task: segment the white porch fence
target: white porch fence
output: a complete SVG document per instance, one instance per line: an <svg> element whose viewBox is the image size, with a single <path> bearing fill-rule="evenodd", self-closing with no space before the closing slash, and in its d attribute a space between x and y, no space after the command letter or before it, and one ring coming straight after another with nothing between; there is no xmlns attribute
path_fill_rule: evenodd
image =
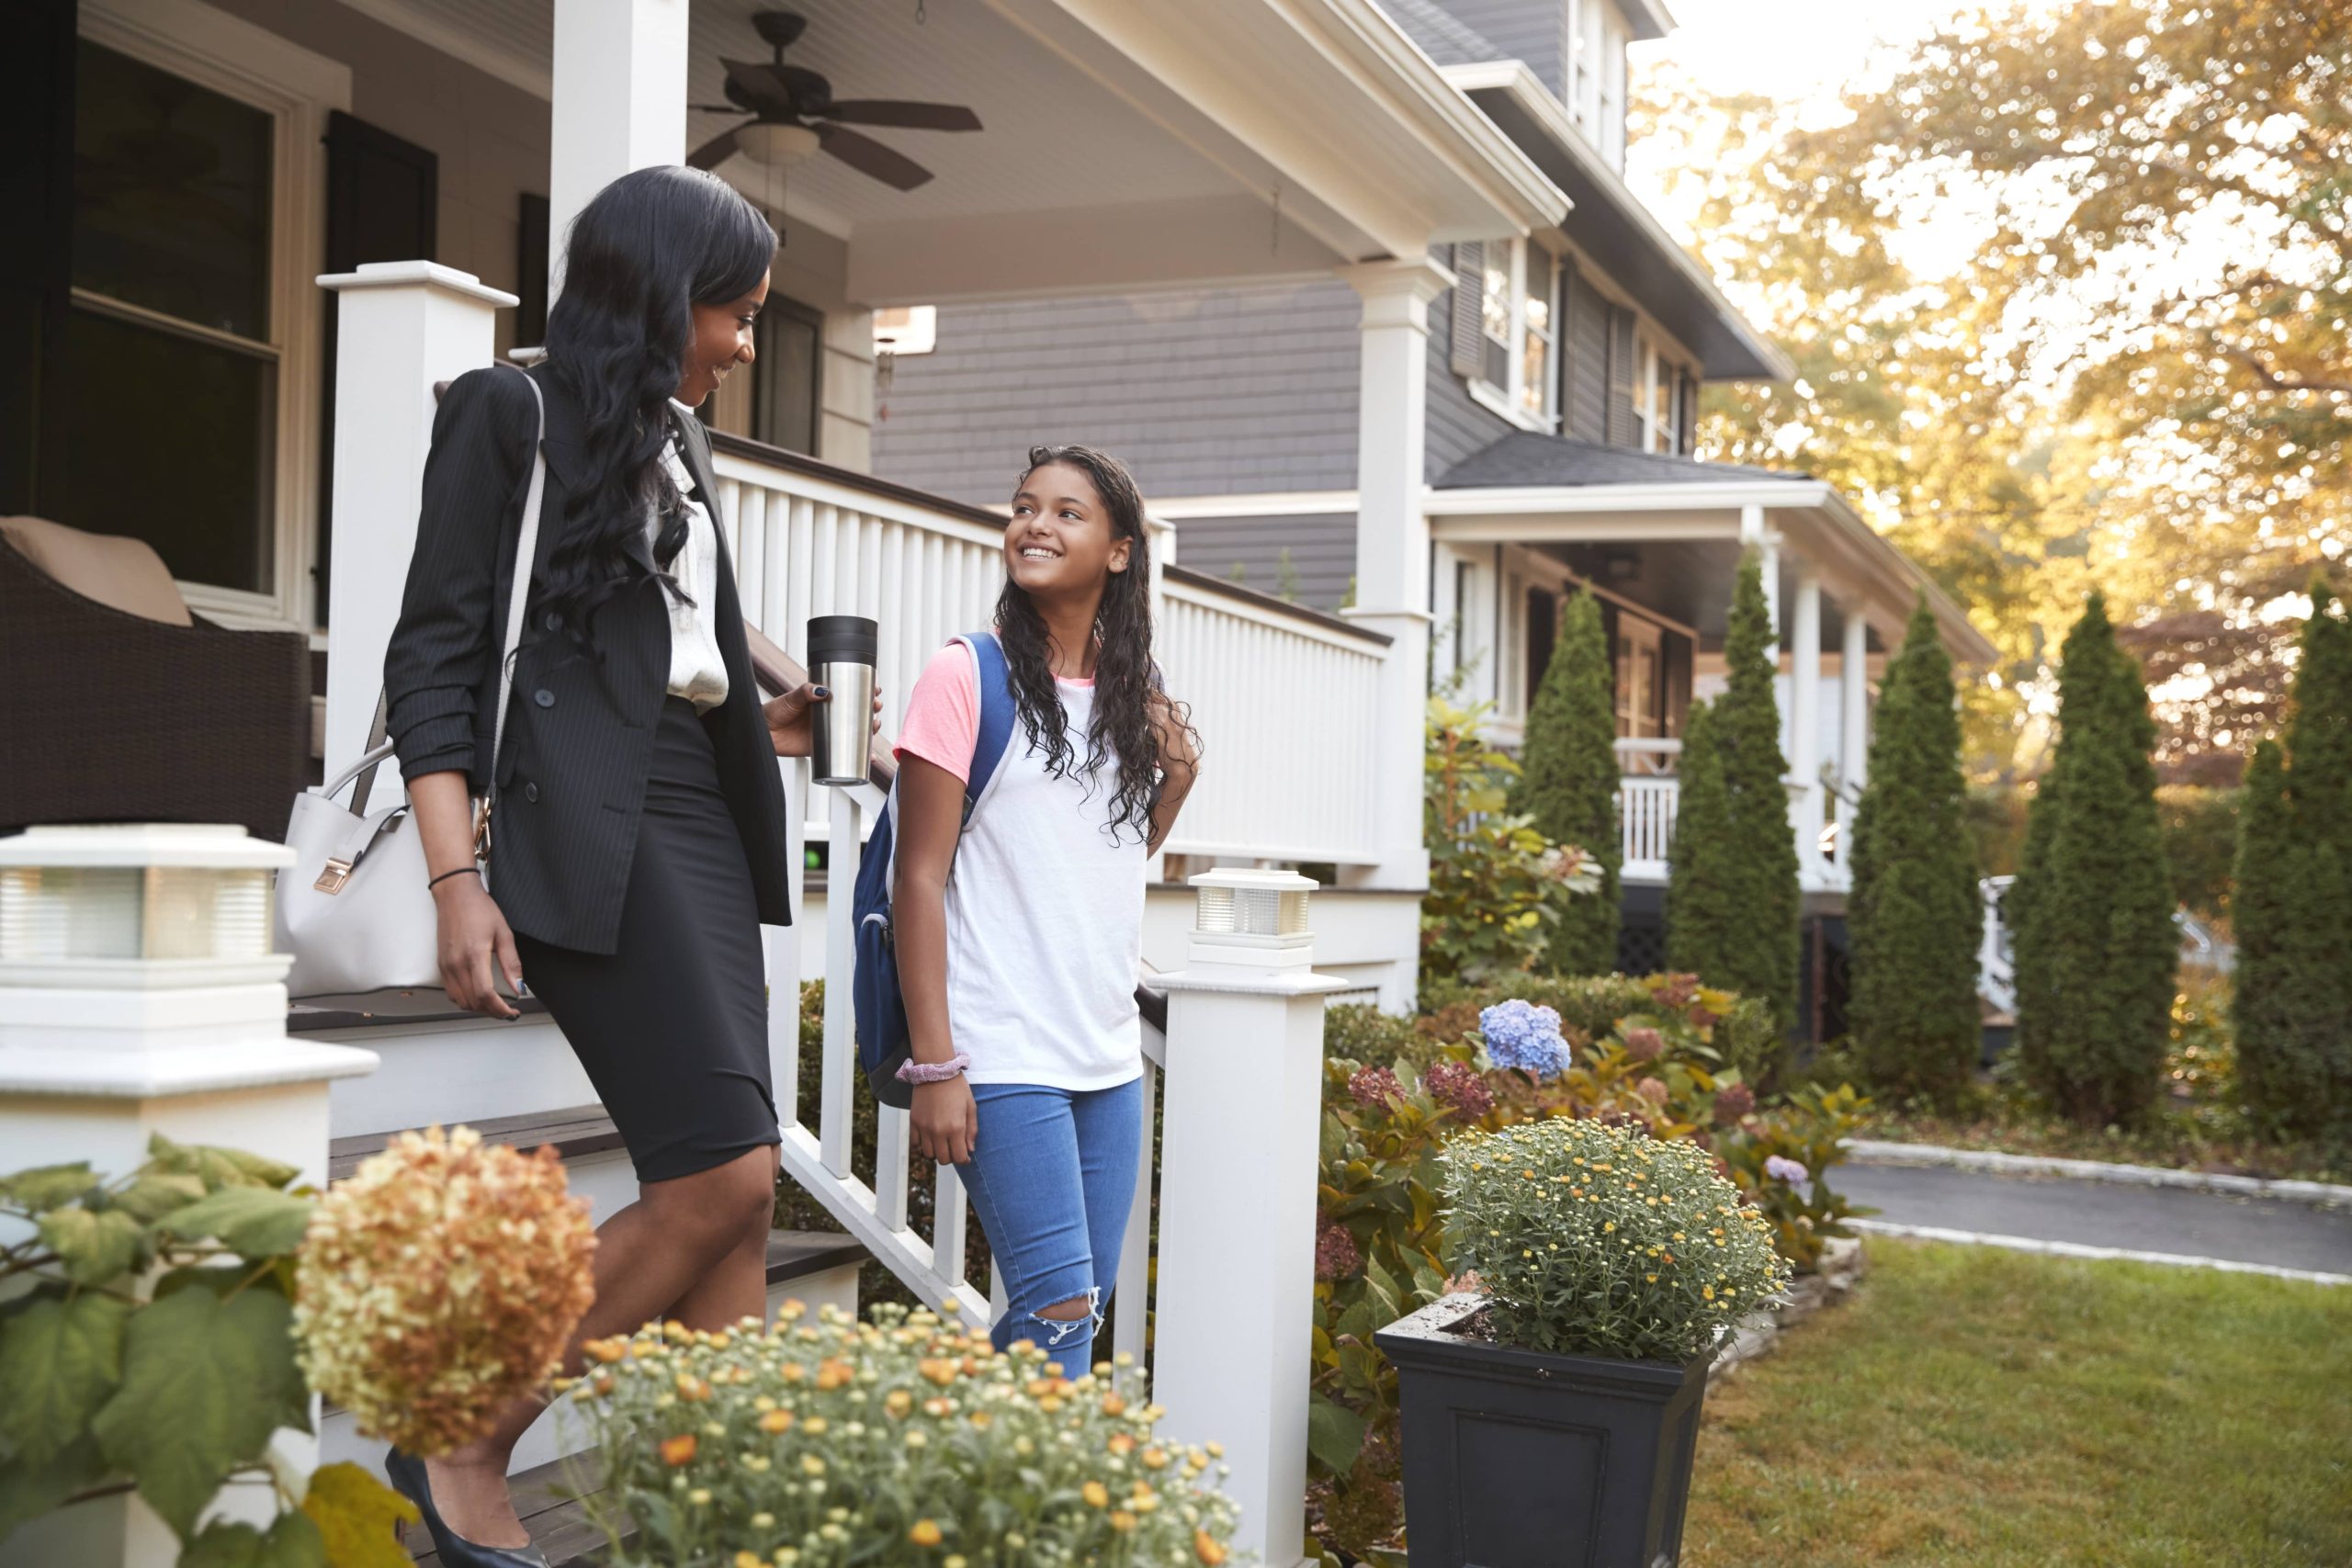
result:
<svg viewBox="0 0 2352 1568"><path fill-rule="evenodd" d="M1682 743L1677 739L1622 738L1615 742L1620 769L1619 806L1621 876L1631 883L1665 883L1668 878L1679 804L1679 764ZM1842 850L1851 803L1838 786L1824 784L1825 795L1813 797L1799 780L1792 776L1782 779L1792 804L1827 797L1839 807L1834 818L1825 819L1808 854L1800 844L1800 881L1805 891L1837 891L1849 888L1850 878Z"/></svg>

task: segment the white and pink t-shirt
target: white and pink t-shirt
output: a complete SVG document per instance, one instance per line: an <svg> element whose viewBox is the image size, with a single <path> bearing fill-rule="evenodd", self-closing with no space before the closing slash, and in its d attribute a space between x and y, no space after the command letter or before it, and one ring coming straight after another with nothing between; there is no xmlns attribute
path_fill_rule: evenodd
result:
<svg viewBox="0 0 2352 1568"><path fill-rule="evenodd" d="M1148 857L1141 835L1130 826L1113 835L1107 823L1114 762L1090 775L1084 766L1093 682L1057 681L1075 759L1064 777L1050 776L1019 721L959 842L946 896L949 1015L955 1047L971 1055L968 1082L1038 1084L1076 1092L1127 1083L1141 1072L1140 1027L1135 1003ZM932 659L911 692L895 753L923 760L968 783L978 743L980 710L976 661L968 648L955 642Z"/></svg>

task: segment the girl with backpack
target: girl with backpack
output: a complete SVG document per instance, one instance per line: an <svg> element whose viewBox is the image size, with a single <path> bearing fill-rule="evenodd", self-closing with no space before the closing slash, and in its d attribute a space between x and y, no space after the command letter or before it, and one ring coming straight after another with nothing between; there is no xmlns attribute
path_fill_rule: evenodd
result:
<svg viewBox="0 0 2352 1568"><path fill-rule="evenodd" d="M1148 536L1141 496L1119 460L1081 446L1035 447L1015 492L1003 546L1007 580L997 604L995 637L1002 660L959 640L933 658L913 688L900 734L891 926L909 1029L912 1138L920 1154L957 1166L1002 1275L1010 1307L993 1332L998 1348L1029 1339L1074 1378L1089 1371L1142 1153L1140 1023L1135 1002L1148 859L1165 840L1196 773L1197 740L1183 707L1164 694L1153 657ZM965 793L981 733L982 679L1002 680L1018 712L1009 740L967 813Z"/></svg>

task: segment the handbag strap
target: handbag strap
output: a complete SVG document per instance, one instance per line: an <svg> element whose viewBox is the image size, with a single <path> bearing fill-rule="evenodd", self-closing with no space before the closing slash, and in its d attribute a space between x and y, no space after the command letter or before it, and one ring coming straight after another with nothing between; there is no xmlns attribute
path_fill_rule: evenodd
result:
<svg viewBox="0 0 2352 1568"><path fill-rule="evenodd" d="M494 725L490 791L495 793L497 762L501 753L515 661L536 558L536 541L541 520L547 469L544 449L546 413L543 390L523 367L507 363L501 367L520 375L530 388L537 409L537 427L533 445L533 469L526 497L508 601L500 665L500 688ZM356 774L352 810L363 818L378 766L394 752L388 739L389 693L381 691L364 754L322 793L331 796Z"/></svg>

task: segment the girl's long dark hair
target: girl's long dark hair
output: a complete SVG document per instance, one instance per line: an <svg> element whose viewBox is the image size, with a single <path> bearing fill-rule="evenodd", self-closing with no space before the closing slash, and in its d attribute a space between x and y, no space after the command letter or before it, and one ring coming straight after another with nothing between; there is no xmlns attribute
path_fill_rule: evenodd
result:
<svg viewBox="0 0 2352 1568"><path fill-rule="evenodd" d="M685 523L659 460L671 427L669 405L694 329L691 305L734 301L752 289L773 263L778 237L760 211L717 175L682 166L655 166L627 174L602 188L569 229L560 293L548 318L546 339L550 372L574 395L585 413L585 472L568 499L561 533L548 563L547 594L578 638L591 634L594 614L628 583L650 576L675 592L665 568L684 542ZM650 506L666 519L649 547L645 524Z"/></svg>
<svg viewBox="0 0 2352 1568"><path fill-rule="evenodd" d="M1159 731L1154 714L1156 694L1165 700L1152 650L1149 543L1142 499L1130 473L1117 458L1083 446L1033 446L1016 491L1038 468L1065 463L1088 474L1106 509L1114 538L1131 541L1126 570L1108 577L1094 629L1099 642L1083 769L1090 775L1113 763L1108 827L1114 841L1125 828L1133 827L1147 842L1163 788ZM1032 751L1041 752L1048 773L1065 777L1078 760L1053 674L1048 633L1029 595L1008 579L997 604L996 619L1021 721ZM1190 736L1189 719L1182 705L1168 702L1169 716Z"/></svg>

